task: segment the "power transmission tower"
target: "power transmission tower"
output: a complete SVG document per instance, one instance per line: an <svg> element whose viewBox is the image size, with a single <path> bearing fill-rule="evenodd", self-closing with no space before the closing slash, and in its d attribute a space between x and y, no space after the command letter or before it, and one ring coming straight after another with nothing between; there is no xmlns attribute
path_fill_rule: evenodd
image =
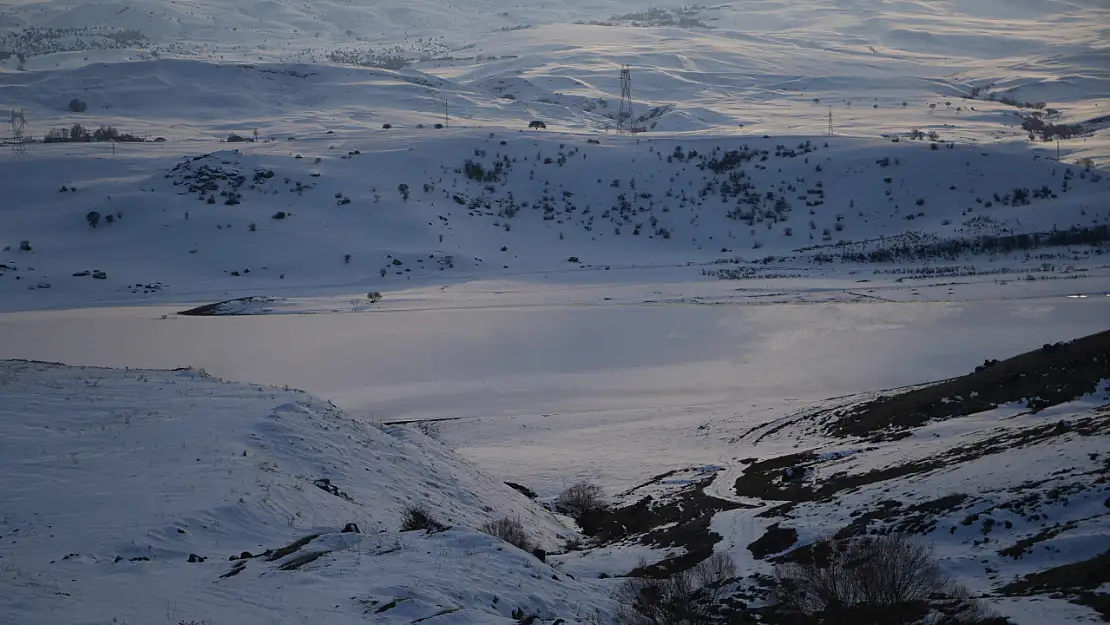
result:
<svg viewBox="0 0 1110 625"><path fill-rule="evenodd" d="M832 109L830 106L828 116L828 136L833 136L833 124L832 113Z"/></svg>
<svg viewBox="0 0 1110 625"><path fill-rule="evenodd" d="M631 81L630 68L623 63L620 75L621 89L621 99L618 117L618 134L630 134L634 132L634 121L632 100L631 93Z"/></svg>
<svg viewBox="0 0 1110 625"><path fill-rule="evenodd" d="M26 122L23 110L17 111L11 110L10 122L12 130L12 148L14 153L22 155L26 154L26 140L24 133Z"/></svg>

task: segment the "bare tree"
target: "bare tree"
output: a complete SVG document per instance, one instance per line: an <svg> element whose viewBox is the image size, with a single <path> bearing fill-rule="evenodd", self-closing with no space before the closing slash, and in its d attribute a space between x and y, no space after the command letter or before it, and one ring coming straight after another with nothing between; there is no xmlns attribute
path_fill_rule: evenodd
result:
<svg viewBox="0 0 1110 625"><path fill-rule="evenodd" d="M498 538L523 550L527 551L531 551L531 545L520 519L505 517L500 519L483 524L479 529L482 532Z"/></svg>
<svg viewBox="0 0 1110 625"><path fill-rule="evenodd" d="M717 553L690 569L677 572L665 578L628 578L618 589L615 596L618 603L616 618L618 625L708 625L717 621L714 616L723 590L723 584L736 576L735 564L727 554ZM646 561L641 561L639 569L644 569L648 566Z"/></svg>
<svg viewBox="0 0 1110 625"><path fill-rule="evenodd" d="M815 544L816 561L806 564L787 563L775 567L775 597L780 604L790 610L810 614L859 605L891 606L923 600L952 588L951 583L941 572L930 547L919 544L901 535L892 534L879 536L866 536L842 540L828 539Z"/></svg>
<svg viewBox="0 0 1110 625"><path fill-rule="evenodd" d="M414 505L406 508L403 512L401 527L401 531L411 531L423 529L432 532L441 530L446 527L431 516L431 514L424 506Z"/></svg>
<svg viewBox="0 0 1110 625"><path fill-rule="evenodd" d="M562 492L556 500L556 509L576 519L604 508L601 488L595 484L584 481L572 485Z"/></svg>

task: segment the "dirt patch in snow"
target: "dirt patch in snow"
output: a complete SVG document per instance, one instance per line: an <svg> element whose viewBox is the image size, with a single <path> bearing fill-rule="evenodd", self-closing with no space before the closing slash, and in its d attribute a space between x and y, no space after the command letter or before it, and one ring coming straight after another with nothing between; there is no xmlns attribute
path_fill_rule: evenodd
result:
<svg viewBox="0 0 1110 625"><path fill-rule="evenodd" d="M1099 588L1110 582L1110 549L1090 559L1056 567L1032 574L1001 588L1002 594L1013 596L1026 596L1040 594L1063 593L1071 602L1090 607L1098 612L1106 619L1110 620L1110 594L1100 592Z"/></svg>
<svg viewBox="0 0 1110 625"><path fill-rule="evenodd" d="M1067 402L1094 391L1101 380L1110 378L1110 330L1067 342L1052 344L1002 361L988 360L973 373L909 392L877 399L854 407L838 415L827 427L829 433L836 436L882 437L934 421L987 411L1006 403L1025 402L1031 411L1038 411L1048 407Z"/></svg>
<svg viewBox="0 0 1110 625"><path fill-rule="evenodd" d="M645 567L640 567L627 574L631 576L662 577L691 568L712 554L714 546L722 537L710 529L711 520L716 513L743 507L743 504L717 498L705 493L705 489L717 475L713 474L693 480L664 495L647 495L629 505L598 511L578 520L584 532L599 542L606 544L630 541L657 547L684 548L684 553ZM625 494L633 494L638 489L657 484L677 473L671 471L651 479Z"/></svg>
<svg viewBox="0 0 1110 625"><path fill-rule="evenodd" d="M177 313L186 316L227 316L253 314L260 314L266 312L265 306L276 301L272 298L261 296L253 296L228 300L200 306Z"/></svg>
<svg viewBox="0 0 1110 625"><path fill-rule="evenodd" d="M792 546L797 542L798 536L797 531L792 528L780 527L777 523L770 526L761 537L748 545L748 549L756 559L763 559L771 555L784 551Z"/></svg>

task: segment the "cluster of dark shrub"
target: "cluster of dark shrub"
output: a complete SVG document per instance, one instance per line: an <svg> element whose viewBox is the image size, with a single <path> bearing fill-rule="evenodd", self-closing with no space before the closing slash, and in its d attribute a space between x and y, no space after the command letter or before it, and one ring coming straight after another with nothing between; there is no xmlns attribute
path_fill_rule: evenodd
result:
<svg viewBox="0 0 1110 625"><path fill-rule="evenodd" d="M21 58L21 67L28 55L41 55L62 52L140 47L146 43L146 37L140 31L132 29L121 29L104 26L86 26L71 28L30 27L19 31L0 31L0 50L16 50Z"/></svg>
<svg viewBox="0 0 1110 625"><path fill-rule="evenodd" d="M69 142L99 142L104 141L127 142L143 142L147 139L130 134L121 132L110 126L101 126L97 129L92 131L76 122L72 127L68 128L53 129L49 131L43 140L46 143Z"/></svg>
<svg viewBox="0 0 1110 625"><path fill-rule="evenodd" d="M1099 248L1110 240L1110 226L1104 224L1090 227L1075 227L1065 230L1055 230L1047 232L1004 235L983 235L972 238L959 238L913 243L909 242L889 243L877 249L862 251L843 250L837 256L842 262L873 263L883 263L938 259L955 260L967 255L1002 254L1048 247L1089 246ZM815 260L832 261L833 255L819 255Z"/></svg>
<svg viewBox="0 0 1110 625"><path fill-rule="evenodd" d="M1040 139L1044 141L1051 141L1055 139L1069 139L1081 134L1083 130L1082 125L1055 124L1045 121L1043 116L1038 114L1023 116L1021 127L1029 133L1030 140Z"/></svg>

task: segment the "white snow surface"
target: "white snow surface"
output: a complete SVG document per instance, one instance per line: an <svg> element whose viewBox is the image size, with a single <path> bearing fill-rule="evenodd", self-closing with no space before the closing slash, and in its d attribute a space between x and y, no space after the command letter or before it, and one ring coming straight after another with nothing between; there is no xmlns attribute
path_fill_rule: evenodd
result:
<svg viewBox="0 0 1110 625"><path fill-rule="evenodd" d="M858 400L862 394L964 374L981 362L1107 329L1110 275L1103 244L863 263L839 255L934 242L1104 227L1110 222L1110 8L1101 0L882 2L878 0L749 0L709 6L563 0L531 6L490 3L229 0L96 2L15 0L0 5L0 111L24 110L34 140L58 128L108 125L161 143L30 143L26 156L0 151L0 358L67 362L0 361L0 616L21 623L413 623L510 623L515 607L545 619L603 623L612 611L610 576L680 552L627 543L551 556L549 565L473 529L494 517L519 517L536 543L553 550L574 532L501 481L520 482L547 499L577 479L593 479L612 497L664 471L710 466L719 472L707 492L728 500L745 459L814 449L829 471L863 471L937 454L1011 428L1105 411L1105 396L1093 396L1031 416L1018 405L920 428L908 439L871 449L790 427L755 444L753 436L816 407ZM801 506L795 520L803 542L850 523L852 511L889 499L917 502L964 491L982 508L1034 474L1066 482L1106 449L1105 438L1075 436L860 490L839 506ZM1075 524L1018 561L1000 557L960 509L930 534L947 570L976 591L1105 549L1106 518L1090 493L1047 506L1040 526L1012 518L1015 539L1057 522ZM711 525L744 572L767 571L746 549L767 527L757 509L720 512ZM1098 615L1063 601L1039 597L990 600L1020 625L1093 621ZM1057 143L1030 141L1020 124L1040 102L1051 123L1082 124L1080 136ZM424 503L453 527L442 534L398 533L401 509ZM614 135L624 63L631 65L638 136ZM229 555L275 549L314 532L322 536L274 563L255 558L231 578ZM737 179L710 170L702 158L749 153ZM178 316L188 307L242 298L221 319ZM441 442L384 422L437 419ZM503 172L480 182L465 175L466 161ZM279 566L312 550L330 552L295 571ZM313 486L328 477L352 502ZM912 129L937 133L935 141L908 140ZM1027 204L1008 201L1019 188L1034 193ZM204 171L215 175L216 188L198 189ZM358 522L363 534L337 534L346 522Z"/></svg>
<svg viewBox="0 0 1110 625"><path fill-rule="evenodd" d="M14 623L140 623L158 619L256 623L316 621L401 623L443 612L442 623L507 623L514 607L547 618L591 618L597 610L608 613L607 592L595 582L575 580L525 552L473 529L502 515L520 519L536 544L554 549L559 536L571 535L547 512L507 486L479 472L434 441L409 429L374 427L302 392L224 382L193 370L160 371L77 368L34 362L1 362L0 454L4 459L0 521L0 611ZM242 573L221 579L236 563L227 559L244 551L258 554L316 533L323 535L284 560L251 559ZM451 529L442 533L398 532L403 508L422 504ZM277 570L291 558L314 550L329 553L298 570ZM313 483L325 477L351 499L329 493ZM339 534L345 523L358 523L362 534ZM396 600L397 610L375 614L375 609ZM208 558L204 563L187 563L190 553Z"/></svg>

